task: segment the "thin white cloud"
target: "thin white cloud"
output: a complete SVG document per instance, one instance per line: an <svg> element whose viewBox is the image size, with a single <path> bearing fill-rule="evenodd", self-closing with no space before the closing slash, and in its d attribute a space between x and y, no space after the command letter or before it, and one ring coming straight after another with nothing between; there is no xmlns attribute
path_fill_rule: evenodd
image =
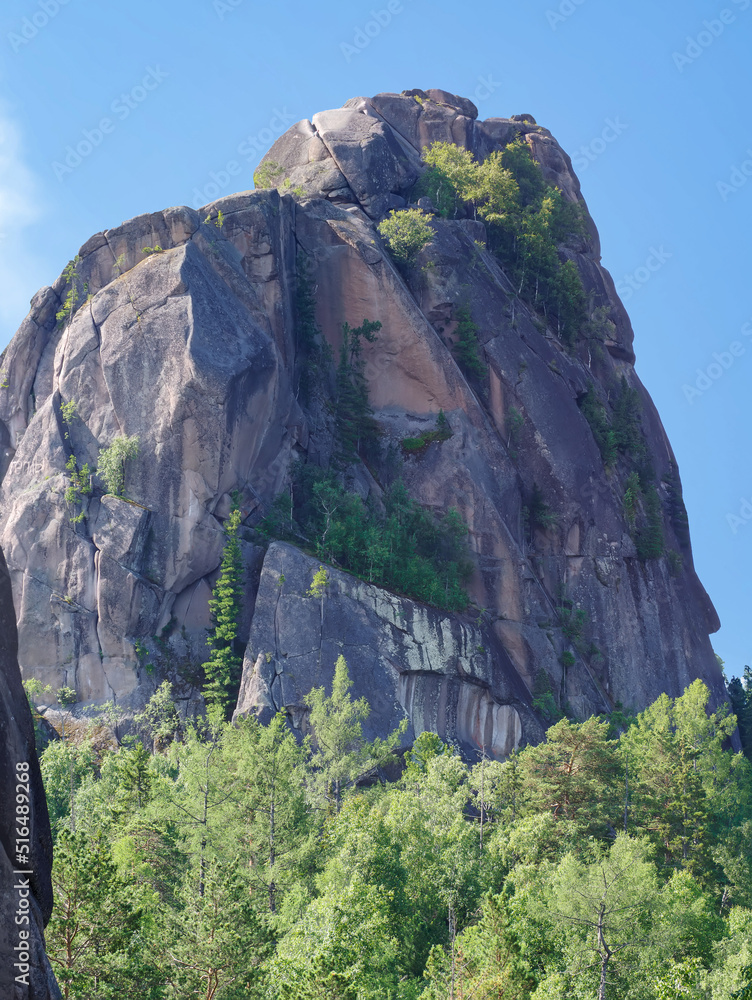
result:
<svg viewBox="0 0 752 1000"><path fill-rule="evenodd" d="M43 270L41 255L31 243L28 228L39 219L42 211L38 184L32 171L25 162L21 130L7 109L0 105L0 351L4 347L28 311L30 297L37 289Z"/></svg>

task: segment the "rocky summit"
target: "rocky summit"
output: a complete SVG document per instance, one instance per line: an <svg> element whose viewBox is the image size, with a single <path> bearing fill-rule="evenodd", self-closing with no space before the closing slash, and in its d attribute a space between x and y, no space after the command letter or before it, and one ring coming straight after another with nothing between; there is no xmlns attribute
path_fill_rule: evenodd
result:
<svg viewBox="0 0 752 1000"><path fill-rule="evenodd" d="M230 512L239 503L243 595L238 637L246 646L237 712L265 715L286 708L295 727L306 729L305 693L314 685L330 684L337 655L344 654L358 695L371 702L370 730L380 736L407 716L407 738L424 729L500 757L524 742L537 742L558 712L581 718L622 705L641 709L663 692L677 697L696 677L706 682L717 705L726 694L708 637L720 624L694 569L678 469L659 416L635 372L631 323L600 260L599 241L569 158L549 131L527 114L479 121L474 104L439 89L361 97L297 123L278 139L256 172L256 187L195 210L182 206L140 216L90 238L55 284L40 291L0 363L1 540L13 584L22 671L81 704L111 701L133 713L166 677L188 711L198 706L212 591L219 575ZM347 574L294 516L286 533L261 532L302 469L333 469L339 483L367 509L383 512L386 492L398 481L409 499L444 523L452 510L467 524L469 602L451 611L388 588L371 573ZM505 164L515 149L518 190L543 183L550 205L577 208L581 222L559 238L549 266L568 273L583 304L577 335L568 338L524 267L536 234L510 233L504 217L459 198L449 209L426 183L426 153L438 142L472 153L464 163ZM336 371L344 340L366 320L381 327L354 343L377 445L369 455L343 457ZM378 224L418 206L430 226L430 242L401 263ZM131 453L118 458L122 488L103 482L101 451L136 437ZM326 587L310 590L314 575L328 562ZM518 266L498 252L501 231Z"/></svg>

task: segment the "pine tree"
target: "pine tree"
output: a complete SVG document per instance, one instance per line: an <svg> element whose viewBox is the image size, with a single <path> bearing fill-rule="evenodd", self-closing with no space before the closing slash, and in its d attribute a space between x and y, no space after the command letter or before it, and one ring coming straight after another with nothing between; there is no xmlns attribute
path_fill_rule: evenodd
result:
<svg viewBox="0 0 752 1000"><path fill-rule="evenodd" d="M487 368L479 354L478 326L473 322L468 306L462 306L457 311L458 324L455 332L456 340L453 348L453 352L458 364L466 375L482 380L487 375Z"/></svg>
<svg viewBox="0 0 752 1000"><path fill-rule="evenodd" d="M238 537L241 514L235 502L226 526L226 539L219 577L213 590L213 595L209 604L213 625L208 641L211 651L210 659L203 665L206 681L204 692L207 703L221 706L228 713L239 685L242 666L243 652L238 641L238 624L242 595L241 579L242 573L242 559Z"/></svg>
<svg viewBox="0 0 752 1000"><path fill-rule="evenodd" d="M343 324L340 359L336 375L337 396L336 419L340 442L340 458L346 464L356 458L358 454L373 449L378 439L378 428L374 420L368 396L368 391L361 354L361 338L371 343L376 340L376 334L382 323L365 319L359 328L350 328L348 323Z"/></svg>

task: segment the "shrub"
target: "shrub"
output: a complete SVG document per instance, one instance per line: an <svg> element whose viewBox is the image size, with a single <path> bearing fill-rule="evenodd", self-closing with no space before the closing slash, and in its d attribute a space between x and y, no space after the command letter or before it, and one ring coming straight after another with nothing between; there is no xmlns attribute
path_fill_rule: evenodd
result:
<svg viewBox="0 0 752 1000"><path fill-rule="evenodd" d="M379 233L385 241L390 253L398 265L408 269L414 264L419 254L433 239L433 231L429 222L430 216L420 209L407 209L403 210L392 210L387 218L378 225Z"/></svg>
<svg viewBox="0 0 752 1000"><path fill-rule="evenodd" d="M435 430L425 431L417 437L408 437L403 439L401 443L402 449L407 453L416 453L422 451L431 443L435 441L441 442L450 438L452 434L449 424L442 410L440 410L438 416Z"/></svg>
<svg viewBox="0 0 752 1000"><path fill-rule="evenodd" d="M138 436L125 437L117 436L109 447L100 451L97 472L106 485L108 492L117 496L124 496L125 464L128 459L135 458L138 452Z"/></svg>
<svg viewBox="0 0 752 1000"><path fill-rule="evenodd" d="M416 192L429 194L442 217L455 216L463 206L468 205L488 225L490 247L504 266L521 295L555 319L559 336L571 348L587 317L584 289L576 266L570 261L561 262L557 247L583 235L584 227L580 206L565 201L561 192L547 184L526 143L517 140L501 151L492 152L481 164L475 160L472 153L451 143L435 142L422 154L428 168L417 184Z"/></svg>
<svg viewBox="0 0 752 1000"><path fill-rule="evenodd" d="M293 475L294 516L285 524L287 513L264 519L258 530L268 538L276 535L298 543L301 538L307 538L319 559L332 563L375 584L446 610L461 611L467 607L468 596L463 586L472 569L466 545L467 527L459 514L453 507L439 520L411 498L400 480L384 493L382 505L364 503L359 496L347 491L334 474L309 465L299 465Z"/></svg>
<svg viewBox="0 0 752 1000"><path fill-rule="evenodd" d="M558 515L554 512L546 501L543 493L536 483L534 483L528 507L530 525L534 528L539 528L546 530L556 526L558 522Z"/></svg>
<svg viewBox="0 0 752 1000"><path fill-rule="evenodd" d="M260 189L273 188L278 186L280 180L284 174L284 168L274 161L268 160L262 163L255 171L253 177L256 189Z"/></svg>
<svg viewBox="0 0 752 1000"><path fill-rule="evenodd" d="M67 707L76 704L79 699L76 691L74 688L67 686L63 686L56 691L57 702L63 707Z"/></svg>

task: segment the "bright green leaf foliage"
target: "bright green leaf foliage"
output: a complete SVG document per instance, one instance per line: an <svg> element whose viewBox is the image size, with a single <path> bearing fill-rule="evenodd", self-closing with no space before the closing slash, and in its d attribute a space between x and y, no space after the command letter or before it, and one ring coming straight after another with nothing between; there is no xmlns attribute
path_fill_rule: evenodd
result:
<svg viewBox="0 0 752 1000"><path fill-rule="evenodd" d="M392 210L387 218L377 225L379 232L386 242L392 256L398 264L406 268L413 267L419 254L433 239L433 231L430 224L430 215L419 209L404 209L402 210Z"/></svg>
<svg viewBox="0 0 752 1000"><path fill-rule="evenodd" d="M440 521L410 498L402 481L397 481L384 493L382 510L364 502L356 494L348 492L334 475L311 466L300 466L294 473L292 510L288 494L281 496L287 510L274 509L260 527L266 537L281 537L297 543L303 537L310 540L318 557L376 584L446 610L465 610L468 600L464 585L471 571L466 545L467 527L456 509L451 508Z"/></svg>
<svg viewBox="0 0 752 1000"><path fill-rule="evenodd" d="M144 740L108 748L92 735L49 745L41 759L56 839L54 878L56 900L46 944L68 1000L190 1000L279 1000L316 998L418 1000L596 1000L726 1000L749 993L752 940L752 777L748 759L727 749L735 721L723 710L708 713L709 692L698 680L676 700L664 696L636 717L619 710L609 720L559 721L541 746L521 748L505 761L466 762L432 732L420 733L398 773L399 731L383 741L363 737L369 705L354 697L345 658L336 663L331 693L317 687L303 701L297 732L282 712L263 725L253 718L227 723L215 708L206 719L184 720L170 712L164 686L137 724Z"/></svg>
<svg viewBox="0 0 752 1000"><path fill-rule="evenodd" d="M126 461L137 457L139 438L135 436L127 437L117 436L109 447L101 450L99 454L97 473L104 482L108 491L115 496L124 496Z"/></svg>
<svg viewBox="0 0 752 1000"><path fill-rule="evenodd" d="M371 711L364 697L354 702L350 694L351 682L345 658L340 655L336 662L331 696L327 697L323 688L314 688L304 699L310 711L309 722L312 730L314 751L311 760L313 771L311 786L314 797L328 809L338 811L341 805L343 793L355 783L391 757L407 723L385 740L377 739L369 742L364 739L361 725Z"/></svg>
<svg viewBox="0 0 752 1000"><path fill-rule="evenodd" d="M480 164L469 151L446 142L435 142L422 153L428 168L418 182L416 193L431 196L439 213L445 217L456 217L461 211L470 210L487 223L491 247L509 274L519 293L554 323L561 339L572 348L587 317L586 299L577 268L571 259L561 260L560 246L583 235L584 229L580 207L565 201L560 191L547 185L526 144L518 139L501 151L494 151Z"/></svg>

